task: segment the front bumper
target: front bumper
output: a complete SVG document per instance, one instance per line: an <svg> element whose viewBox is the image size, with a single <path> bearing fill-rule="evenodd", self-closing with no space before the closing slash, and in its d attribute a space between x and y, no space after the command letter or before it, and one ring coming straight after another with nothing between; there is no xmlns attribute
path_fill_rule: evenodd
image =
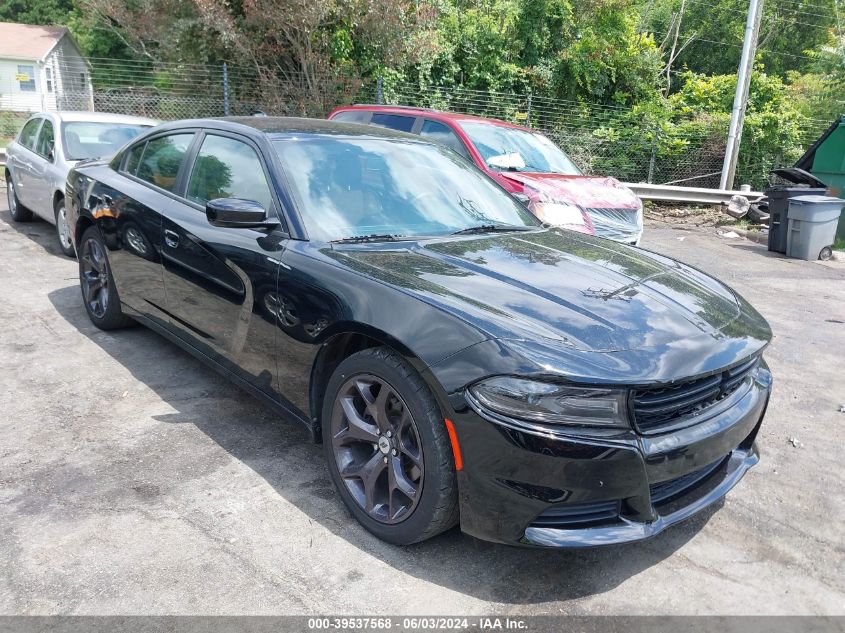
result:
<svg viewBox="0 0 845 633"><path fill-rule="evenodd" d="M454 421L463 456L463 469L459 474L461 530L484 540L518 545L546 547L577 547L624 543L648 538L720 500L759 459L755 441L768 402L772 383L768 369L762 366L748 384L713 414L706 414L693 426L659 435L642 436L632 431L608 433L573 430L542 432L481 414L468 403L455 407Z"/></svg>

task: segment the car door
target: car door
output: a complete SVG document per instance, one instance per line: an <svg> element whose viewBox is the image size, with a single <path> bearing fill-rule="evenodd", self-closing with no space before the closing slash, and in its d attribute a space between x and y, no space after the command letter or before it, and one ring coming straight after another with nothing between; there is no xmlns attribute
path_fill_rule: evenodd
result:
<svg viewBox="0 0 845 633"><path fill-rule="evenodd" d="M56 220L54 216L51 180L49 171L55 158L53 154L55 143L55 132L53 123L49 118L45 118L40 129L34 148L35 155L31 162L31 176L30 193L32 198L31 209L36 214L52 223Z"/></svg>
<svg viewBox="0 0 845 633"><path fill-rule="evenodd" d="M117 166L118 171L114 178L104 178L90 195L95 199L88 203L109 248L109 256L120 300L137 313L167 328L170 322L165 292L161 260L162 244L162 215L179 203L174 193L185 166L186 158L196 134L195 130L180 130L144 139L130 147L123 155Z"/></svg>
<svg viewBox="0 0 845 633"><path fill-rule="evenodd" d="M36 157L35 146L44 117L33 117L22 128L14 147L14 151L9 154L8 158L10 170L14 179L15 190L20 203L27 207L32 208L35 200L35 194L32 190L34 181L33 161Z"/></svg>
<svg viewBox="0 0 845 633"><path fill-rule="evenodd" d="M274 302L280 257L288 236L280 229L224 228L212 226L205 215L205 203L215 198L238 198L258 201L271 217L281 218L279 203L272 190L268 167L258 146L248 138L227 132L206 131L198 143L187 175L182 202L171 207L164 216L162 230L164 278L172 332L266 393L276 393L275 324Z"/></svg>

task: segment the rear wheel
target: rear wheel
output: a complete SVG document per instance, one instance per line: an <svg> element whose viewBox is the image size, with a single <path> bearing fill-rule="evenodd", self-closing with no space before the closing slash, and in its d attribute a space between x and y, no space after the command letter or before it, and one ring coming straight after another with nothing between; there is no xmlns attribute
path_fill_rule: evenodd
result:
<svg viewBox="0 0 845 633"><path fill-rule="evenodd" d="M32 212L21 204L18 199L11 174L6 173L7 198L8 206L13 221L18 222L26 222L32 220Z"/></svg>
<svg viewBox="0 0 845 633"><path fill-rule="evenodd" d="M63 254L69 257L75 257L75 251L71 236L70 230L67 221L67 216L64 198L60 197L56 202L54 206L55 220L56 229L59 246Z"/></svg>
<svg viewBox="0 0 845 633"><path fill-rule="evenodd" d="M323 442L332 479L348 509L364 527L383 540L396 544L409 544L427 539L455 525L458 519L457 486L451 447L440 410L432 394L418 373L395 352L384 346L358 352L342 362L332 376L326 390L322 416Z"/></svg>
<svg viewBox="0 0 845 633"><path fill-rule="evenodd" d="M103 330L109 330L127 327L135 323L123 313L107 257L107 250L98 229L92 226L85 231L80 242L79 257L79 275L84 305L90 319L94 325Z"/></svg>

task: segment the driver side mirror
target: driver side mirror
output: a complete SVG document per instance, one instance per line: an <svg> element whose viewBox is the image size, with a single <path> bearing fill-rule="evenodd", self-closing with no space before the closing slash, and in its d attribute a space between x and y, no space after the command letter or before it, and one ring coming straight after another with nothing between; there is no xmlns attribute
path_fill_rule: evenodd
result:
<svg viewBox="0 0 845 633"><path fill-rule="evenodd" d="M48 151L47 156L48 161L52 163L55 162L55 147L51 146Z"/></svg>
<svg viewBox="0 0 845 633"><path fill-rule="evenodd" d="M267 219L267 213L261 204L256 201L237 198L220 198L207 201L206 206L206 215L209 223L213 226L227 228L262 228L279 224Z"/></svg>

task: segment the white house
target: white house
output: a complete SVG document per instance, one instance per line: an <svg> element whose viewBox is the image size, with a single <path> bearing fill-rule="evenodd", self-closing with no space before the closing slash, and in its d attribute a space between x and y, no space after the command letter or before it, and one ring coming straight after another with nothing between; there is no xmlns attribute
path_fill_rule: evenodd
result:
<svg viewBox="0 0 845 633"><path fill-rule="evenodd" d="M27 112L46 110L93 110L93 95L89 65L66 27L54 26L41 26L0 22L0 110Z"/></svg>

